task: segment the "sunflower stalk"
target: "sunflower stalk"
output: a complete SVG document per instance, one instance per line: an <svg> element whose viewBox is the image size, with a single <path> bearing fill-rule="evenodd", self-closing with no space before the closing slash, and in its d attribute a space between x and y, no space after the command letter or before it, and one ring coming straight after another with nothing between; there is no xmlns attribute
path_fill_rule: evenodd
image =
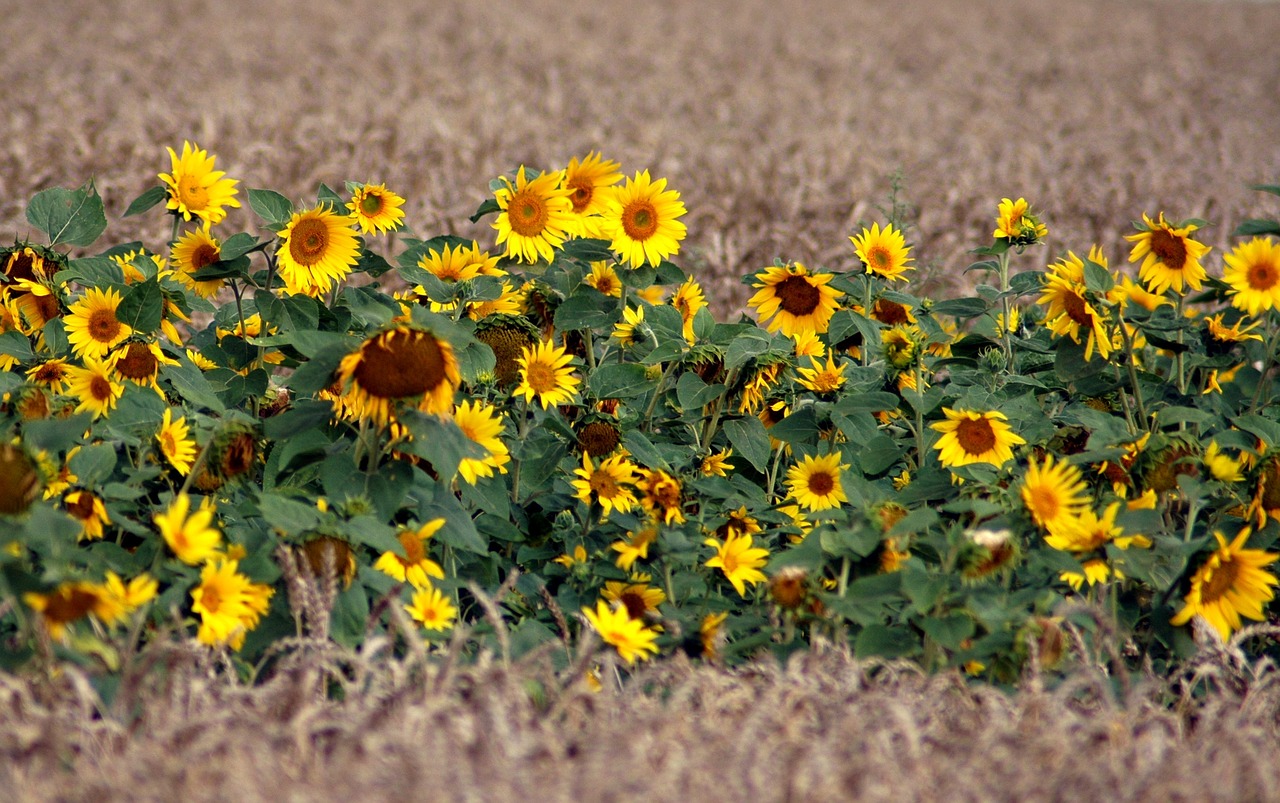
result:
<svg viewBox="0 0 1280 803"><path fill-rule="evenodd" d="M1132 337L1124 323L1121 317L1119 328L1125 345L1125 364L1139 419L1142 421L1143 428L1150 430L1151 423L1146 410L1136 371L1133 341ZM1122 399L1124 399L1123 388L1121 392ZM1127 402L1125 408L1127 413ZM1136 427L1133 433L1136 434Z"/></svg>
<svg viewBox="0 0 1280 803"><path fill-rule="evenodd" d="M1256 387L1247 412L1251 414L1268 401L1268 392L1270 385L1265 380L1276 362L1277 350L1280 345L1280 326L1275 325L1275 316L1272 315L1272 332L1265 346L1264 357Z"/></svg>
<svg viewBox="0 0 1280 803"><path fill-rule="evenodd" d="M651 399L646 409L644 417L644 424L642 428L646 432L651 431L652 419L656 409L659 398L661 397L665 388L666 382L675 367L675 361L666 363L667 364L659 378Z"/></svg>

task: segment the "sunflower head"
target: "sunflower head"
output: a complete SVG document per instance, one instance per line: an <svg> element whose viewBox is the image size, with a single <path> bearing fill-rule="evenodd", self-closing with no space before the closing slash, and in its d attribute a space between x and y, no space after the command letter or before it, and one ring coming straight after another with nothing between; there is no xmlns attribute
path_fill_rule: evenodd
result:
<svg viewBox="0 0 1280 803"><path fill-rule="evenodd" d="M1023 198L1019 198L1015 201L1004 197L998 206L997 223L993 236L998 241L1004 240L1008 245L1021 249L1043 240L1048 234L1047 228L1038 215L1032 211L1027 201Z"/></svg>
<svg viewBox="0 0 1280 803"><path fill-rule="evenodd" d="M1187 221L1177 225L1167 222L1162 211L1154 222L1144 213L1142 222L1134 225L1138 232L1125 238L1134 244L1129 257L1130 262L1140 262L1139 277L1154 294L1163 294L1170 290L1181 295L1186 289L1199 290L1208 275L1200 261L1212 248L1192 239L1191 234L1199 228L1202 221Z"/></svg>
<svg viewBox="0 0 1280 803"><path fill-rule="evenodd" d="M762 323L767 321L768 331L773 332L780 330L789 337L805 331L821 334L827 331L830 320L837 308L836 301L842 293L829 286L834 274L812 272L801 263L766 268L763 272L755 275L757 292L748 300L748 306L756 309Z"/></svg>
<svg viewBox="0 0 1280 803"><path fill-rule="evenodd" d="M390 328L367 339L360 348L342 360L337 373L340 384L356 409L380 426L392 421L395 405L407 404L427 413L444 414L451 409L455 392L461 381L459 365L451 344L428 329L401 321Z"/></svg>
<svg viewBox="0 0 1280 803"><path fill-rule="evenodd" d="M366 184L354 186L352 199L346 205L359 226L362 233L369 234L378 234L397 229L402 224L405 214L402 209L405 199L387 189L385 184Z"/></svg>
<svg viewBox="0 0 1280 803"><path fill-rule="evenodd" d="M6 443L0 445L0 514L15 515L25 511L39 494L41 487L41 478L35 462L20 444Z"/></svg>
<svg viewBox="0 0 1280 803"><path fill-rule="evenodd" d="M510 387L518 381L520 368L518 362L525 348L532 346L539 338L539 330L527 318L520 316L499 314L485 317L478 322L475 331L476 338L490 347L495 354L495 363L494 374L499 387L505 389Z"/></svg>
<svg viewBox="0 0 1280 803"><path fill-rule="evenodd" d="M959 556L959 564L962 578L967 582L975 583L985 581L1012 571L1021 556L1020 547L1010 530L1003 529L983 528L966 532Z"/></svg>
<svg viewBox="0 0 1280 803"><path fill-rule="evenodd" d="M258 460L259 436L256 428L250 423L238 420L227 423L214 437L205 460L205 470L216 478L216 488L228 481L233 481L247 476L255 466Z"/></svg>
<svg viewBox="0 0 1280 803"><path fill-rule="evenodd" d="M574 426L577 437L576 445L579 450L593 458L603 457L613 453L621 443L622 434L615 417L593 414L585 417Z"/></svg>
<svg viewBox="0 0 1280 803"><path fill-rule="evenodd" d="M349 587L356 573L357 565L355 554L350 543L342 538L330 535L320 535L306 539L296 550L313 577L333 580L342 579L344 588Z"/></svg>
<svg viewBox="0 0 1280 803"><path fill-rule="evenodd" d="M878 223L874 223L870 229L864 229L860 234L849 238L855 247L856 254L863 264L867 273L889 280L898 280L907 281L906 271L915 270L914 266L908 264L914 260L907 255L911 249L905 245L904 235L890 223L882 231Z"/></svg>
<svg viewBox="0 0 1280 803"><path fill-rule="evenodd" d="M343 280L357 264L360 252L360 243L352 226L354 219L350 216L337 213L328 204L321 204L313 208L294 213L284 229L279 232L280 245L277 251L277 267L289 293L316 296L328 292L334 284Z"/></svg>
<svg viewBox="0 0 1280 803"><path fill-rule="evenodd" d="M163 173L158 176L168 189L167 209L189 222L193 216L213 224L219 223L226 215L225 207L240 208L240 203L237 197L236 180L225 178L225 172L214 170L216 157L184 140L181 156L172 148L168 148L172 166L170 174Z"/></svg>

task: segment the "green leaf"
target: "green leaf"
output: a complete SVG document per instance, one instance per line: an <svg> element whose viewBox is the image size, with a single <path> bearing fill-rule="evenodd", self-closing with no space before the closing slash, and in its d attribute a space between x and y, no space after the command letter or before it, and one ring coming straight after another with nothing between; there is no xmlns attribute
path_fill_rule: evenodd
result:
<svg viewBox="0 0 1280 803"><path fill-rule="evenodd" d="M337 342L323 347L312 356L310 360L298 367L283 383L299 395L311 395L328 386L333 381L333 376L342 360L352 349L348 343Z"/></svg>
<svg viewBox="0 0 1280 803"><path fill-rule="evenodd" d="M85 445L68 460L70 472L76 476L78 485L88 488L96 487L109 479L117 463L117 455L115 446L107 444Z"/></svg>
<svg viewBox="0 0 1280 803"><path fill-rule="evenodd" d="M877 434L859 451L856 463L861 469L863 473L869 476L883 473L898 462L903 457L903 447L891 437L883 434Z"/></svg>
<svg viewBox="0 0 1280 803"><path fill-rule="evenodd" d="M564 331L611 328L617 321L620 314L617 307L611 304L606 308L601 308L599 293L577 293L565 300L556 310L554 320L556 328Z"/></svg>
<svg viewBox="0 0 1280 803"><path fill-rule="evenodd" d="M164 200L168 192L168 188L163 185L158 185L150 188L134 199L129 205L122 217L126 218L146 212Z"/></svg>
<svg viewBox="0 0 1280 803"><path fill-rule="evenodd" d="M1237 417L1231 420L1233 425L1258 437L1264 443L1268 450L1274 449L1280 442L1280 424L1262 416L1254 414L1250 414Z"/></svg>
<svg viewBox="0 0 1280 803"><path fill-rule="evenodd" d="M1280 235L1280 222L1264 219L1250 219L1240 223L1232 236L1274 235Z"/></svg>
<svg viewBox="0 0 1280 803"><path fill-rule="evenodd" d="M760 331L756 329L743 332L731 342L727 351L724 364L726 371L731 371L741 366L751 359L767 351L770 345L770 338Z"/></svg>
<svg viewBox="0 0 1280 803"><path fill-rule="evenodd" d="M398 414L399 421L413 434L412 440L401 445L400 449L428 461L439 476L448 480L456 476L459 463L466 457L481 458L485 456L484 448L466 436L453 420L407 410Z"/></svg>
<svg viewBox="0 0 1280 803"><path fill-rule="evenodd" d="M953 299L937 302L931 310L934 315L945 315L963 319L973 318L984 314L990 306L981 299L970 297L965 298Z"/></svg>
<svg viewBox="0 0 1280 803"><path fill-rule="evenodd" d="M1084 356L1086 345L1075 343L1065 339L1058 341L1054 365L1054 371L1059 381L1066 383L1077 381L1098 373L1105 369L1107 362L1101 359L1085 360Z"/></svg>
<svg viewBox="0 0 1280 803"><path fill-rule="evenodd" d="M919 638L909 628L902 626L892 627L876 624L865 626L855 639L854 648L856 657L861 658L877 657L888 658L897 658L912 655L920 650Z"/></svg>
<svg viewBox="0 0 1280 803"><path fill-rule="evenodd" d="M495 198L489 198L482 202L474 214L470 217L470 221L474 223L479 221L483 217L489 214L500 212L501 208Z"/></svg>
<svg viewBox="0 0 1280 803"><path fill-rule="evenodd" d="M32 199L26 210L26 217L29 223L50 236L50 245L67 245L83 247L90 245L100 236L107 226L103 203L91 181L76 189L54 188L37 193Z"/></svg>
<svg viewBox="0 0 1280 803"><path fill-rule="evenodd" d="M269 227L277 230L282 229L289 221L293 213L293 205L286 197L275 191L249 188L248 193L249 202L253 211L267 223Z"/></svg>
<svg viewBox="0 0 1280 803"><path fill-rule="evenodd" d="M484 555L488 554L488 542L477 530L469 511L463 508L448 484L440 483L435 485L435 495L433 499L419 507L418 514L419 520L423 522L440 517L445 518L446 523L435 537L442 543L457 549Z"/></svg>
<svg viewBox="0 0 1280 803"><path fill-rule="evenodd" d="M219 258L224 261L229 261L266 247L266 241L261 240L248 233L241 232L233 235L221 243L219 250Z"/></svg>
<svg viewBox="0 0 1280 803"><path fill-rule="evenodd" d="M294 534L317 527L321 520L321 514L315 506L275 493L264 492L259 495L259 512L268 525L285 533Z"/></svg>
<svg viewBox="0 0 1280 803"><path fill-rule="evenodd" d="M180 365L175 366L167 365L160 368L160 377L169 383L177 393L186 402L194 404L216 413L222 413L226 409L201 370L184 355Z"/></svg>
<svg viewBox="0 0 1280 803"><path fill-rule="evenodd" d="M596 398L631 398L645 394L653 388L655 382L649 378L646 368L642 365L631 363L610 363L601 366L590 375L587 384L587 392Z"/></svg>
<svg viewBox="0 0 1280 803"><path fill-rule="evenodd" d="M113 260L105 256L97 256L71 260L67 269L58 272L55 276L55 281L61 284L77 282L83 285L104 288L111 285L120 285L124 283L123 271Z"/></svg>
<svg viewBox="0 0 1280 803"><path fill-rule="evenodd" d="M23 362L34 360L35 356L27 336L17 331L8 331L0 335L0 353L14 357Z"/></svg>
<svg viewBox="0 0 1280 803"><path fill-rule="evenodd" d="M1089 259L1085 259L1083 272L1087 289L1099 295L1104 295L1114 287L1114 278L1108 269Z"/></svg>
<svg viewBox="0 0 1280 803"><path fill-rule="evenodd" d="M942 616L922 618L919 622L921 629L932 639L945 649L952 650L960 649L963 643L974 635L976 628L974 620L967 614L960 612L954 612Z"/></svg>
<svg viewBox="0 0 1280 803"><path fill-rule="evenodd" d="M678 402L683 410L697 410L724 394L725 386L720 384L708 385L693 371L682 373L676 387Z"/></svg>
<svg viewBox="0 0 1280 803"><path fill-rule="evenodd" d="M159 327L163 312L163 296L159 283L155 278L134 285L125 293L116 313L118 320L140 333L151 333Z"/></svg>
<svg viewBox="0 0 1280 803"><path fill-rule="evenodd" d="M723 425L726 436L735 449L761 473L767 473L771 449L768 433L760 420L754 417L728 420Z"/></svg>
<svg viewBox="0 0 1280 803"><path fill-rule="evenodd" d="M806 407L787 416L768 430L768 435L775 439L791 444L816 444L819 434L819 428L816 415L812 407Z"/></svg>
<svg viewBox="0 0 1280 803"><path fill-rule="evenodd" d="M1255 185L1250 185L1250 189L1265 192L1279 196L1280 196L1280 185L1274 185L1259 184Z"/></svg>

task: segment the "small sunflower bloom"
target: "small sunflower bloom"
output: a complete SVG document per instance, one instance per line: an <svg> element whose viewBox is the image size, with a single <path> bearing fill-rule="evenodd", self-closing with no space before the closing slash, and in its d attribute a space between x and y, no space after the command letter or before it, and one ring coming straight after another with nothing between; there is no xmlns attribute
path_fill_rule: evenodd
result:
<svg viewBox="0 0 1280 803"><path fill-rule="evenodd" d="M752 284L758 290L748 301L748 307L755 309L762 323L767 323L768 332L782 331L785 336L792 336L804 330L820 334L826 332L837 307L836 301L842 293L829 286L834 274L812 272L800 262L785 266L773 266L754 276L758 281Z"/></svg>
<svg viewBox="0 0 1280 803"><path fill-rule="evenodd" d="M1129 257L1131 263L1140 261L1139 276L1152 293L1163 294L1171 289L1181 295L1186 289L1199 290L1208 274L1199 261L1212 249L1190 237L1199 226L1190 223L1179 226L1166 222L1163 211L1154 222L1144 213L1138 233L1124 237L1134 244Z"/></svg>
<svg viewBox="0 0 1280 803"><path fill-rule="evenodd" d="M515 395L524 397L527 404L536 398L542 408L572 402L582 381L573 375L572 357L563 346L557 347L548 339L533 346L526 347L518 361L520 382L514 390Z"/></svg>
<svg viewBox="0 0 1280 803"><path fill-rule="evenodd" d="M1268 238L1256 237L1247 242L1236 245L1232 252L1223 258L1225 265L1223 280L1229 287L1230 302L1233 306L1253 316L1280 306L1280 246Z"/></svg>
<svg viewBox="0 0 1280 803"><path fill-rule="evenodd" d="M699 467L700 473L704 476L727 476L727 472L734 467L728 460L733 454L733 449L729 448L706 456L702 460Z"/></svg>
<svg viewBox="0 0 1280 803"><path fill-rule="evenodd" d="M678 251L680 241L686 237L687 227L677 219L687 212L678 192L666 189L666 178L651 180L649 172L645 170L626 180L623 186L609 188L606 207L601 224L602 238L611 240L611 249L620 256L620 261L630 264L634 268L646 263L654 267Z"/></svg>
<svg viewBox="0 0 1280 803"><path fill-rule="evenodd" d="M634 308L628 307L623 310L623 320L616 324L611 336L615 340L624 346L637 342L638 338L636 330L644 321L644 306Z"/></svg>
<svg viewBox="0 0 1280 803"><path fill-rule="evenodd" d="M1021 487L1020 494L1028 512L1037 525L1046 530L1052 530L1068 520L1078 517L1090 500L1081 470L1077 467L1064 461L1055 462L1054 456L1048 453L1042 463L1031 461Z"/></svg>
<svg viewBox="0 0 1280 803"><path fill-rule="evenodd" d="M628 532L626 540L614 541L610 546L612 551L619 553L614 562L618 567L626 571L630 571L638 559L648 560L648 549L657 539L658 531L656 526L647 526L633 532Z"/></svg>
<svg viewBox="0 0 1280 803"><path fill-rule="evenodd" d="M94 540L103 538L105 532L104 525L110 525L111 521L101 498L88 490L80 490L68 493L63 500L64 509L82 525L79 540Z"/></svg>
<svg viewBox="0 0 1280 803"><path fill-rule="evenodd" d="M646 579L644 582L635 582L607 581L601 593L602 598L607 602L622 606L631 618L643 621L645 617L658 613L659 606L666 601L666 594L662 589L651 587Z"/></svg>
<svg viewBox="0 0 1280 803"><path fill-rule="evenodd" d="M458 608L438 588L426 587L416 590L410 603L404 607L411 617L429 630L443 632L451 628L458 614Z"/></svg>
<svg viewBox="0 0 1280 803"><path fill-rule="evenodd" d="M841 484L841 472L850 466L841 464L839 452L821 456L806 456L787 471L787 485L790 497L806 510L813 512L836 508L849 501Z"/></svg>
<svg viewBox="0 0 1280 803"><path fill-rule="evenodd" d="M165 460L184 476L190 473L198 452L198 446L192 437L185 416L173 420L173 408L165 408L160 428L156 435L156 439Z"/></svg>
<svg viewBox="0 0 1280 803"><path fill-rule="evenodd" d="M443 579L445 575L441 566L427 555L427 543L445 524L445 518L437 518L427 522L416 529L405 527L398 532L397 537L405 553L404 557L392 551L383 552L375 562L373 568L401 582L407 582L417 589L430 588L430 578Z"/></svg>
<svg viewBox="0 0 1280 803"><path fill-rule="evenodd" d="M933 423L930 428L943 434L932 447L939 451L939 459L943 467L950 468L979 463L985 463L998 467L1012 459L1012 447L1026 443L1025 439L1014 433L1007 423L1008 417L998 411L983 411L957 410L943 407L945 421Z"/></svg>
<svg viewBox="0 0 1280 803"><path fill-rule="evenodd" d="M365 184L355 189L352 199L346 204L363 234L379 234L395 230L402 225L405 215L402 206L406 200L386 188L385 184Z"/></svg>
<svg viewBox="0 0 1280 803"><path fill-rule="evenodd" d="M210 646L228 645L236 651L242 646L246 633L255 628L267 610L274 591L269 585L255 583L238 571L238 561L219 558L208 561L201 571L200 584L191 591L192 611L202 618L197 634L197 641Z"/></svg>
<svg viewBox="0 0 1280 803"><path fill-rule="evenodd" d="M682 486L680 481L661 469L640 469L640 479L636 484L637 490L641 492L640 500L644 509L658 520L668 525L684 523L685 517L682 508Z"/></svg>
<svg viewBox="0 0 1280 803"><path fill-rule="evenodd" d="M637 467L621 453L602 460L598 465L593 465L589 454L585 451L582 456L583 466L573 471L578 478L571 482L577 498L589 505L595 500L603 510L601 521L605 520L615 510L621 513L629 512L637 503L632 487L637 479Z"/></svg>
<svg viewBox="0 0 1280 803"><path fill-rule="evenodd" d="M290 294L316 297L327 292L350 273L358 261L360 248L351 216L335 213L329 205L323 203L313 208L294 213L285 228L278 233L281 242L277 252L277 268Z"/></svg>
<svg viewBox="0 0 1280 803"><path fill-rule="evenodd" d="M1029 203L1023 198L1019 198L1015 201L1005 197L998 205L997 216L997 225L992 237L1007 240L1010 245L1020 247L1033 244L1047 237L1048 229L1036 214L1031 211Z"/></svg>
<svg viewBox="0 0 1280 803"><path fill-rule="evenodd" d="M220 242L211 235L209 222L205 221L200 227L183 233L172 247L171 256L176 278L182 285L203 298L209 299L214 297L223 286L224 279L197 280L194 275L202 269L221 260Z"/></svg>
<svg viewBox="0 0 1280 803"><path fill-rule="evenodd" d="M584 284L591 287L606 296L620 297L622 290L622 282L612 265L604 261L591 262L591 271L583 280Z"/></svg>
<svg viewBox="0 0 1280 803"><path fill-rule="evenodd" d="M692 344L695 340L694 325L694 320L698 311L708 306L703 290L691 276L676 291L669 300L670 304L680 312L683 326L682 331L687 342Z"/></svg>
<svg viewBox="0 0 1280 803"><path fill-rule="evenodd" d="M603 238L603 217L609 207L608 199L609 189L623 180L624 176L619 170L620 164L615 161L603 159L599 153L592 151L580 160L575 157L571 158L564 174L564 187L568 189L573 213L578 219L583 237Z"/></svg>
<svg viewBox="0 0 1280 803"><path fill-rule="evenodd" d="M613 646L628 664L633 664L638 660L644 660L658 653L658 648L656 642L657 632L640 621L631 617L624 606L613 608L605 600L599 600L594 611L589 608L583 608L582 613L590 625L605 643Z"/></svg>
<svg viewBox="0 0 1280 803"><path fill-rule="evenodd" d="M207 497L199 508L192 513L190 495L181 492L174 497L165 511L155 515L153 519L167 545L177 558L188 565L198 565L219 554L223 536L214 525L215 506Z"/></svg>
<svg viewBox="0 0 1280 803"><path fill-rule="evenodd" d="M561 184L564 171L546 172L532 179L528 179L526 168L522 166L518 169L515 183L504 177L500 180L505 184L495 192L495 199L501 211L493 225L497 232L497 244L506 246L505 256L529 263L534 263L541 259L549 263L554 259L555 251L561 247L566 239L580 232L580 226L574 215L570 196L572 191Z"/></svg>
<svg viewBox="0 0 1280 803"><path fill-rule="evenodd" d="M83 358L103 359L109 351L134 333L131 327L119 320L117 313L123 297L114 287L103 290L90 286L79 300L71 305L64 319L68 341L75 356Z"/></svg>
<svg viewBox="0 0 1280 803"><path fill-rule="evenodd" d="M831 394L836 392L844 386L846 379L844 375L845 363L836 364L834 352L829 355L825 364L816 358L810 358L811 364L809 368L797 368L798 383L807 390L822 394Z"/></svg>
<svg viewBox="0 0 1280 803"><path fill-rule="evenodd" d="M225 172L215 170L216 157L184 140L181 156L171 148L167 148L172 164L170 173L162 173L157 176L168 188L167 208L188 222L195 216L211 224L217 224L225 218L227 207L239 208L237 180L225 178Z"/></svg>
<svg viewBox="0 0 1280 803"><path fill-rule="evenodd" d="M767 549L753 546L753 537L749 535L731 535L723 542L713 538L706 539L704 543L716 550L716 554L703 564L710 568L719 568L741 597L746 597L746 584L756 585L768 579L760 569L766 564L769 554Z"/></svg>
<svg viewBox="0 0 1280 803"><path fill-rule="evenodd" d="M110 365L93 358L86 358L84 367L67 366L68 382L68 393L79 400L75 412L89 411L94 414L95 419L108 416L124 392L124 386L114 380Z"/></svg>
<svg viewBox="0 0 1280 803"><path fill-rule="evenodd" d="M453 414L454 421L468 438L486 451L485 456L478 458L466 457L459 463L458 473L467 483L475 485L480 477L492 477L495 472L507 474L506 466L511 460L509 450L501 438L504 427L500 412L494 407L480 401L468 400L457 406Z"/></svg>
<svg viewBox="0 0 1280 803"><path fill-rule="evenodd" d="M905 245L904 234L890 223L881 230L878 223L873 223L870 229L865 229L858 235L849 237L854 246L856 254L866 267L867 272L891 281L896 280L907 281L906 272L916 269L908 264L914 260L907 255L911 249Z"/></svg>

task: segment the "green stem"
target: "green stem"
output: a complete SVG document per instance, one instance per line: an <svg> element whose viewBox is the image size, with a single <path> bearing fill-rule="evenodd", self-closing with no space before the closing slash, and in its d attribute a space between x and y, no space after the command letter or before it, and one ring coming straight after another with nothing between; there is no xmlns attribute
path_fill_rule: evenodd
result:
<svg viewBox="0 0 1280 803"><path fill-rule="evenodd" d="M700 443L710 449L712 444L712 440L717 432L719 421L724 407L725 395L715 400L714 410L703 431ZM737 378L739 369L735 368L727 375L725 383L726 393L732 388Z"/></svg>
<svg viewBox="0 0 1280 803"><path fill-rule="evenodd" d="M1263 392L1270 385L1265 381L1275 362L1277 346L1280 345L1280 326L1273 325L1273 332L1266 344L1264 361L1248 412L1252 414L1269 395Z"/></svg>
<svg viewBox="0 0 1280 803"><path fill-rule="evenodd" d="M1133 341L1123 318L1119 318L1119 326L1125 346L1125 363L1133 396L1137 409L1138 417L1141 421L1143 428L1149 429L1151 425L1146 410L1136 371Z"/></svg>
<svg viewBox="0 0 1280 803"><path fill-rule="evenodd" d="M1014 364L1014 356L1012 347L1010 330L1011 304L1007 293L1009 289L1009 254L1007 250L999 255L999 267L1002 313L1001 323L999 327L1002 345L1006 358L1006 369L1012 372Z"/></svg>
<svg viewBox="0 0 1280 803"><path fill-rule="evenodd" d="M512 478L511 499L514 504L519 502L519 490L521 475L522 460L519 456L512 454ZM520 405L523 413L517 425L517 443L523 444L527 436L529 429L530 408L528 404Z"/></svg>
<svg viewBox="0 0 1280 803"><path fill-rule="evenodd" d="M182 219L180 215L174 213L173 218L173 223L169 240L170 249L178 241Z"/></svg>
<svg viewBox="0 0 1280 803"><path fill-rule="evenodd" d="M1177 384L1180 394L1186 395L1186 382L1183 351L1180 347L1175 356L1177 376ZM1177 302L1176 312L1179 324L1177 335L1177 342L1181 348L1184 343L1185 318L1184 313L1185 297L1179 294ZM1180 428L1186 427L1184 421Z"/></svg>
<svg viewBox="0 0 1280 803"><path fill-rule="evenodd" d="M863 317L868 320L872 320L872 296L871 273L864 273L864 294ZM870 357L871 344L866 342L865 337L861 350L861 363L864 367L869 365Z"/></svg>
<svg viewBox="0 0 1280 803"><path fill-rule="evenodd" d="M649 431L653 415L656 409L657 403L664 390L667 379L675 367L675 362L669 362L663 371L645 412L643 430Z"/></svg>

